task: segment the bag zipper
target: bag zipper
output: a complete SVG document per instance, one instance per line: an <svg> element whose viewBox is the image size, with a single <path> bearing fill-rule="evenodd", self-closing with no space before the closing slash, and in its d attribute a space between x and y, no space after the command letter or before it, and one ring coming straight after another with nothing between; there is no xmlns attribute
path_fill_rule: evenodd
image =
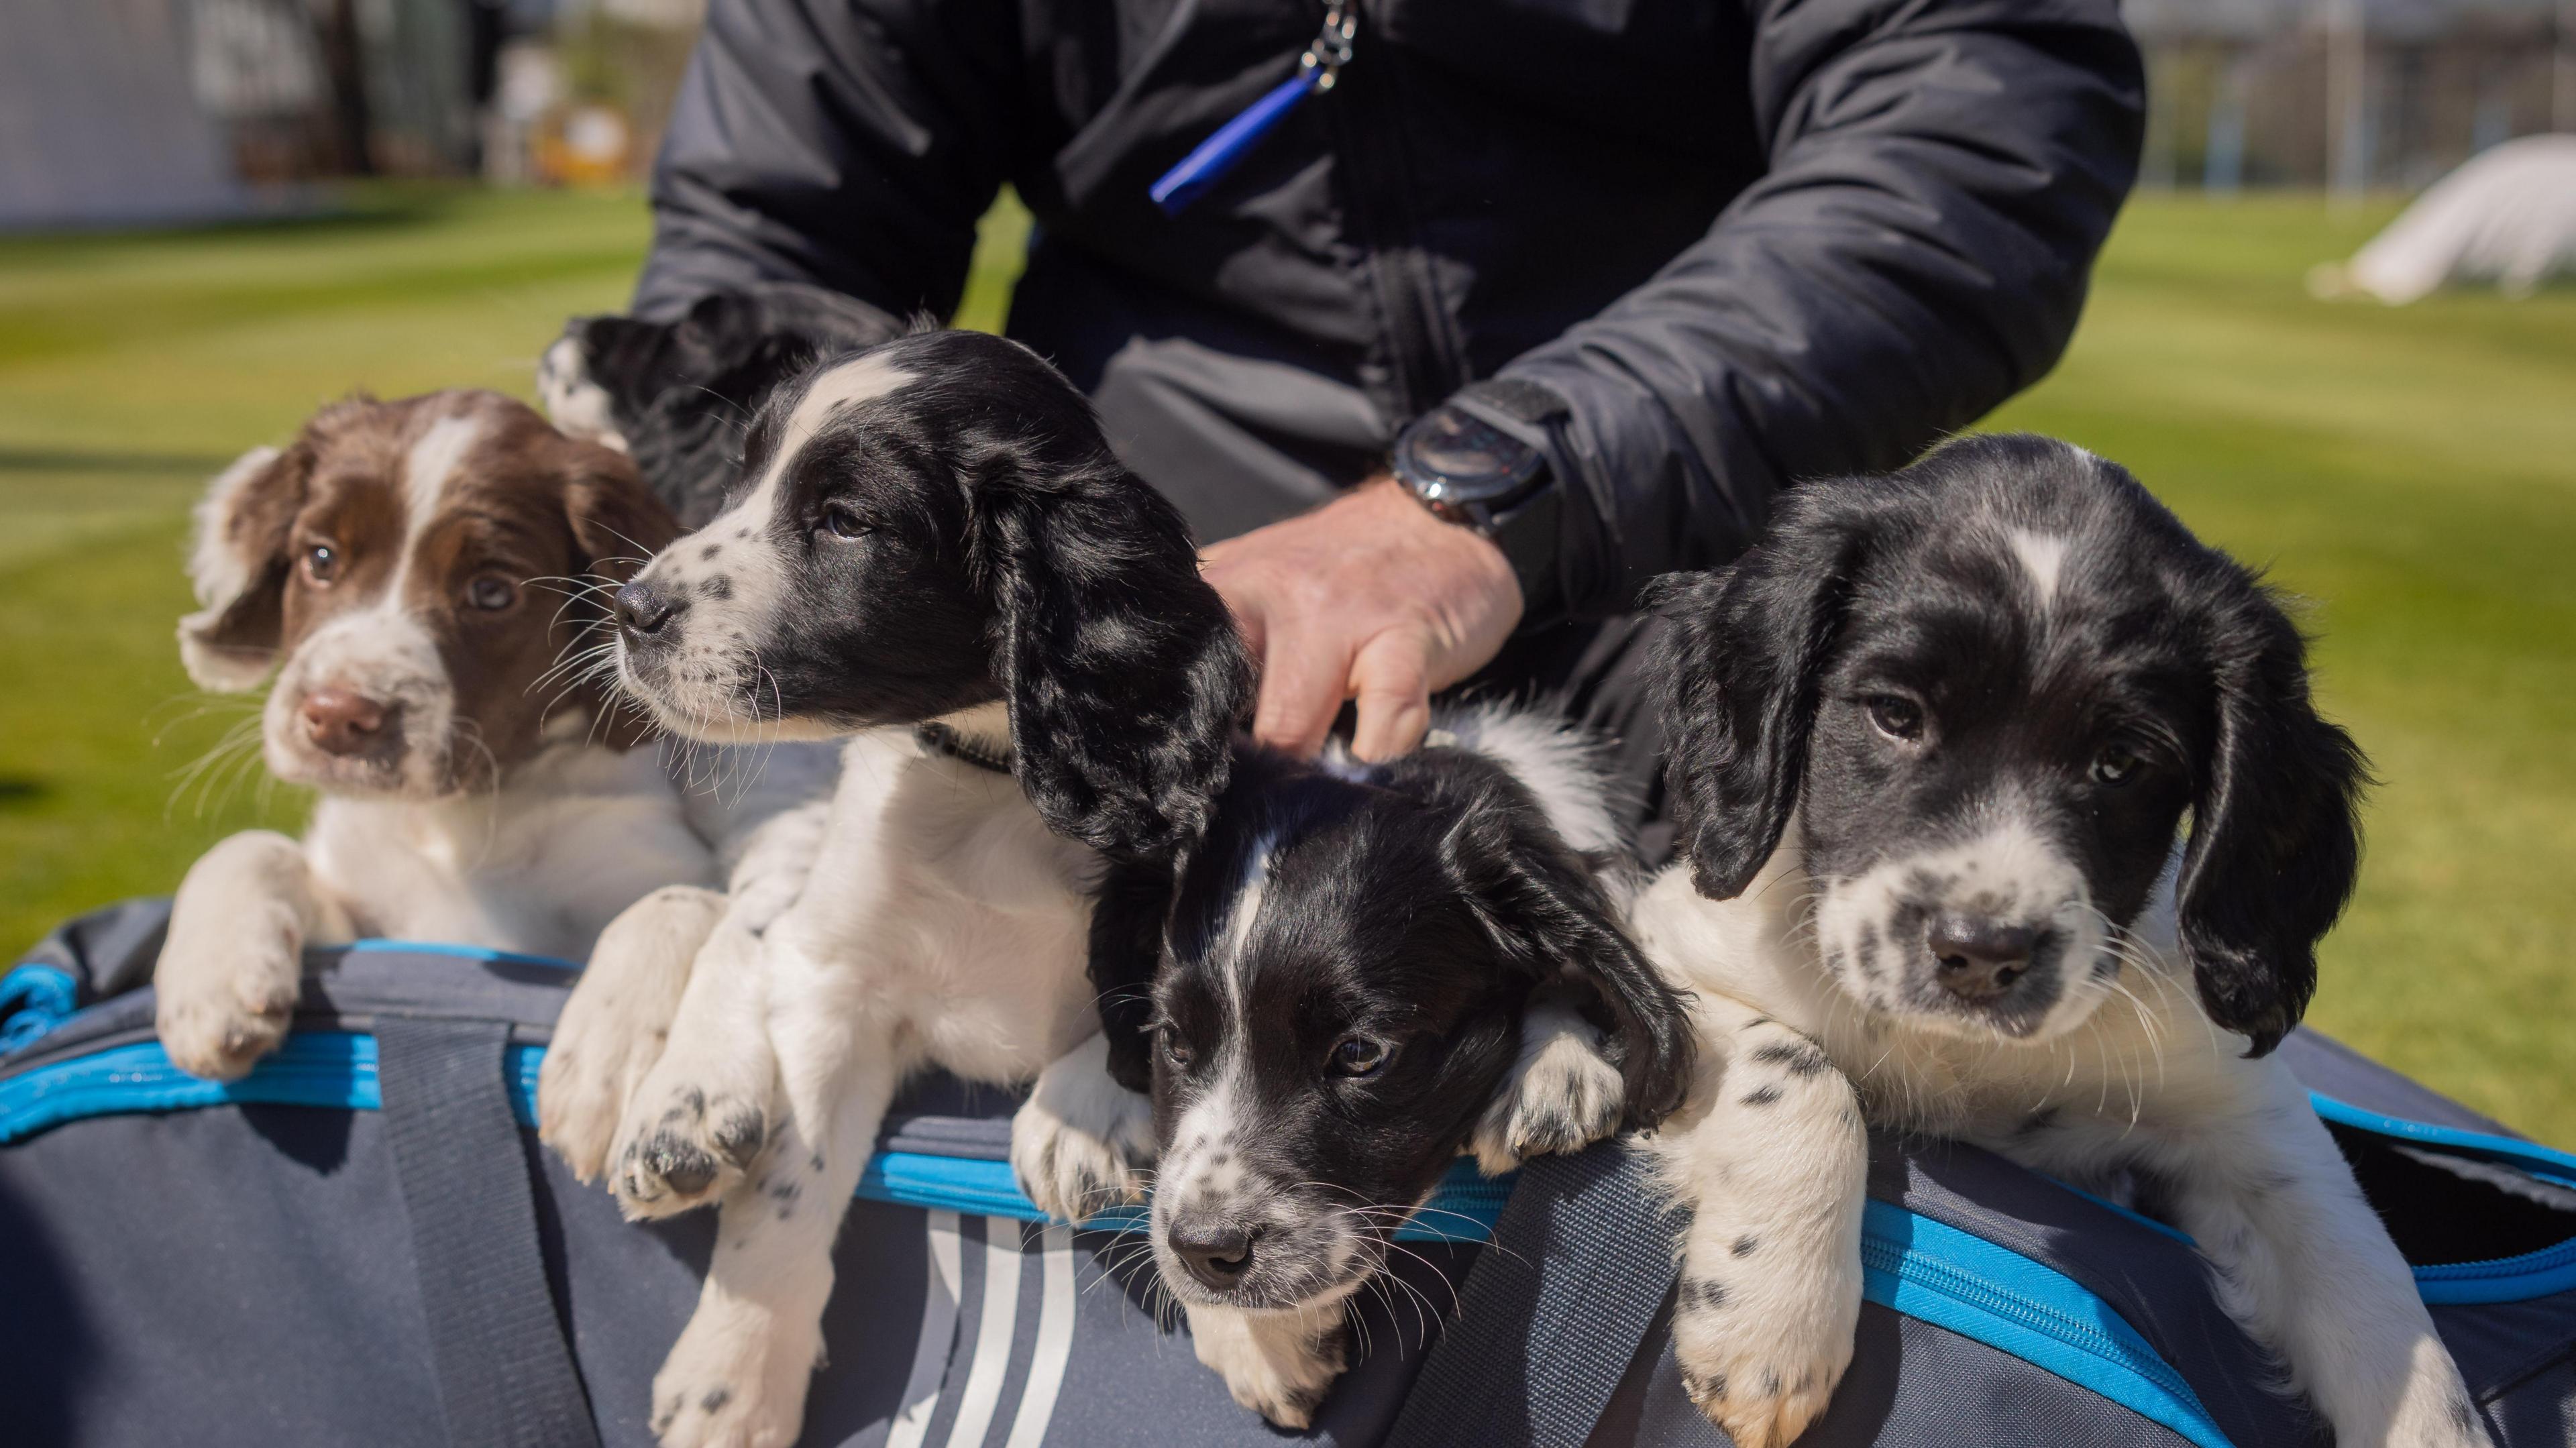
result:
<svg viewBox="0 0 2576 1448"><path fill-rule="evenodd" d="M2231 1448L2231 1442L2185 1380L2107 1301L2056 1270L1988 1240L1873 1198L1865 1204L1862 1241L1865 1298L1888 1308L2006 1352L2157 1422L2201 1448Z"/></svg>

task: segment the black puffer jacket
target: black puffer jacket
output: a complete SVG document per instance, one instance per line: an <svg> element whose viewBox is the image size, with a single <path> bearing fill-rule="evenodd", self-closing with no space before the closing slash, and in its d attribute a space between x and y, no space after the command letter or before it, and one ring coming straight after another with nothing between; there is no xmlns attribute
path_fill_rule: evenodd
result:
<svg viewBox="0 0 2576 1448"><path fill-rule="evenodd" d="M1040 224L1009 327L1092 391L1131 462L1217 536L1286 512L1364 474L1403 423L1470 381L1504 374L1542 384L1569 404L1550 451L1569 500L1557 571L1562 606L1580 615L1617 611L1652 573L1725 561L1744 546L1777 488L1806 475L1891 466L2038 378L2058 358L2080 310L2088 268L2134 175L2144 113L2140 57L2105 0L1365 0L1352 63L1197 204L1171 219L1147 195L1158 175L1293 69L1324 14L1317 0L714 0L654 180L657 237L636 310L669 317L702 292L759 278L816 281L896 314L957 305L979 216L1007 180Z"/></svg>

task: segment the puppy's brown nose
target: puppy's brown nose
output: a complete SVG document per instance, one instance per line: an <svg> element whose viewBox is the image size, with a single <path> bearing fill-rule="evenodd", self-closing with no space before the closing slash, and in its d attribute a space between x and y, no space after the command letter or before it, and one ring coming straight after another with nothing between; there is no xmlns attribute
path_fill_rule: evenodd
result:
<svg viewBox="0 0 2576 1448"><path fill-rule="evenodd" d="M389 714L384 705L351 689L328 685L307 695L298 710L308 737L315 746L332 755L348 756L372 750L381 740Z"/></svg>
<svg viewBox="0 0 2576 1448"><path fill-rule="evenodd" d="M2028 970L2039 933L2033 928L1970 915L1948 915L1937 918L1928 930L1928 945L1936 959L1938 981L1948 992L1970 1003L1989 1001L2005 993Z"/></svg>
<svg viewBox="0 0 2576 1448"><path fill-rule="evenodd" d="M1167 1236L1168 1244L1192 1277L1213 1290L1227 1290L1237 1285L1252 1267L1256 1232L1237 1225L1187 1219L1174 1223Z"/></svg>

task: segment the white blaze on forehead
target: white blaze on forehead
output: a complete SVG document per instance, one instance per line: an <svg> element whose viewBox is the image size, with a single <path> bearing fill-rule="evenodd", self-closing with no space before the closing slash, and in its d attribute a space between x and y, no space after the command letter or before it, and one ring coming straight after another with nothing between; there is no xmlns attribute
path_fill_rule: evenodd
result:
<svg viewBox="0 0 2576 1448"><path fill-rule="evenodd" d="M805 446L843 409L892 393L914 380L914 374L872 355L839 365L817 378L794 405L781 429L767 468L755 486L706 531L713 532L724 523L737 519L757 525L774 515L780 480Z"/></svg>
<svg viewBox="0 0 2576 1448"><path fill-rule="evenodd" d="M840 365L821 375L797 401L781 431L768 475L762 480L765 487L840 410L890 394L914 380L914 374L872 354Z"/></svg>
<svg viewBox="0 0 2576 1448"><path fill-rule="evenodd" d="M382 596L387 607L399 610L408 573L419 539L438 516L445 495L466 457L486 431L483 419L473 413L457 413L437 418L405 453L403 487L407 510L406 528L396 568Z"/></svg>
<svg viewBox="0 0 2576 1448"><path fill-rule="evenodd" d="M2012 552L2030 579L2039 602L2045 607L2056 596L2069 541L2061 535L2039 533L2028 529L2016 527L2007 530Z"/></svg>
<svg viewBox="0 0 2576 1448"><path fill-rule="evenodd" d="M452 414L436 419L408 451L405 461L405 487L411 528L415 535L435 513L450 480L483 431L481 420L470 414Z"/></svg>

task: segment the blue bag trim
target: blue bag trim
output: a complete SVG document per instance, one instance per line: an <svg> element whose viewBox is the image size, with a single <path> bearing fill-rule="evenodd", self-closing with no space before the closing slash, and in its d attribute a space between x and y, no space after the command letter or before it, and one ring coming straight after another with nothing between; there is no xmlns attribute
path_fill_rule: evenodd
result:
<svg viewBox="0 0 2576 1448"><path fill-rule="evenodd" d="M369 937L357 940L342 948L351 953L371 953L380 952L447 957L483 962L498 962L533 965L577 973L584 968L581 964L559 958L439 942L429 942L392 938Z"/></svg>
<svg viewBox="0 0 2576 1448"><path fill-rule="evenodd" d="M297 1031L243 1078L226 1082L207 1081L178 1069L157 1042L136 1042L23 1072L0 1082L0 1146L67 1123L104 1115L152 1113L251 1103L351 1110L380 1110L376 1041L371 1034L339 1031ZM871 1161L855 1193L860 1199L1040 1222L1047 1217L1019 1191L1009 1163L908 1152L879 1152ZM1511 1186L1511 1178L1486 1179L1463 1160L1447 1175L1432 1203L1396 1234L1400 1241L1481 1242L1488 1238ZM534 1126L543 1046L514 1044L507 1051L512 1111L522 1125ZM1086 1224L1095 1229L1142 1231L1145 1224L1141 1208L1108 1212Z"/></svg>
<svg viewBox="0 0 2576 1448"><path fill-rule="evenodd" d="M2475 1305L2523 1301L2576 1289L2576 1239L2534 1252L2504 1258L2414 1268L2420 1296L2430 1305ZM2576 1188L2576 1156L2537 1143L2388 1116L2313 1092L2310 1097L2321 1119L2331 1123L2513 1167L2560 1186Z"/></svg>
<svg viewBox="0 0 2576 1448"><path fill-rule="evenodd" d="M77 1008L78 981L70 972L43 963L29 962L18 965L0 978L0 1054L6 1054L32 1043L71 1016Z"/></svg>
<svg viewBox="0 0 2576 1448"><path fill-rule="evenodd" d="M2184 1381L2113 1308L2073 1279L1998 1244L1873 1199L1863 1217L1864 1292L1868 1300L2021 1358L2158 1422L2202 1448L2227 1448L2227 1439ZM375 1038L359 1031L296 1032L240 1081L209 1082L178 1071L157 1042L135 1042L0 1078L0 1146L88 1117L251 1103L375 1111L381 1105ZM873 1159L856 1192L863 1199L1034 1221L1044 1218L1017 1188L1008 1163L888 1151ZM2576 1289L2576 1239L2521 1257L2415 1268L2425 1301L2462 1304L2522 1301ZM2321 1119L2513 1166L2576 1185L2576 1157L2528 1142L2396 1119L2316 1095ZM1513 1179L1485 1179L1462 1160L1401 1238L1467 1243L1488 1239ZM71 977L51 967L22 966L0 981L0 1000L57 1021ZM533 1124L543 1046L514 1044L507 1052L512 1110L522 1124ZM353 949L418 951L478 960L505 960L571 969L566 962L451 946L368 940ZM1143 1209L1123 1207L1086 1224L1096 1229L1142 1231Z"/></svg>
<svg viewBox="0 0 2576 1448"><path fill-rule="evenodd" d="M2187 1232L2139 1212L2132 1208L2046 1174L2033 1172L2052 1184L2104 1210L2187 1246L2196 1246L2194 1240Z"/></svg>
<svg viewBox="0 0 2576 1448"><path fill-rule="evenodd" d="M1867 1300L2006 1352L2138 1413L2203 1448L2231 1448L2230 1442L2186 1382L2114 1309L2072 1279L2009 1249L1874 1198L1866 1203L1863 1224L1864 1295Z"/></svg>
<svg viewBox="0 0 2576 1448"><path fill-rule="evenodd" d="M1036 1222L1049 1220L1019 1189L1009 1163L893 1150L874 1155L855 1192L860 1199ZM1464 1159L1451 1167L1428 1205L1395 1234L1398 1240L1473 1244L1488 1240L1515 1178L1486 1178ZM1085 1229L1136 1232L1147 1230L1146 1208L1128 1205L1104 1212L1083 1223Z"/></svg>
<svg viewBox="0 0 2576 1448"><path fill-rule="evenodd" d="M2328 1122L2512 1166L2561 1185L2576 1188L2576 1156L2526 1140L2474 1132L2388 1116L2312 1091L2309 1096L2320 1118Z"/></svg>

